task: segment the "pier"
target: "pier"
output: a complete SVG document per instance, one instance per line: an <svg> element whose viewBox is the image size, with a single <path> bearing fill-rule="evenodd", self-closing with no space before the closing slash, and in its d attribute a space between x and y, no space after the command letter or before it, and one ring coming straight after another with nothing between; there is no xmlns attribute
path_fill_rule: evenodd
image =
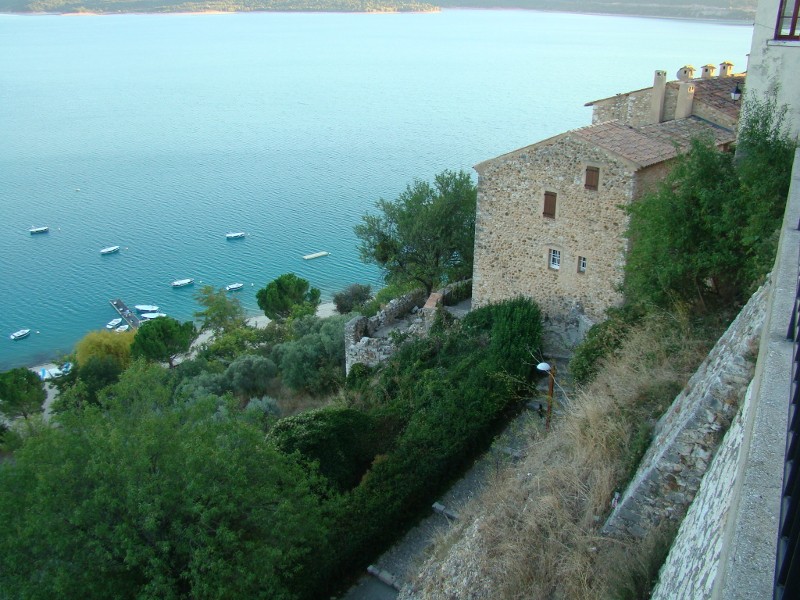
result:
<svg viewBox="0 0 800 600"><path fill-rule="evenodd" d="M136 329L140 324L140 320L134 311L130 310L124 302L120 299L115 299L109 301L112 306L123 320L129 325L131 329Z"/></svg>

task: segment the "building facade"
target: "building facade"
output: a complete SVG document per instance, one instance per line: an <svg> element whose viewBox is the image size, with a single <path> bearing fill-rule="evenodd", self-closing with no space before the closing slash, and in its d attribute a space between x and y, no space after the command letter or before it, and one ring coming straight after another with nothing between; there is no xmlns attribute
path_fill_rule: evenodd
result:
<svg viewBox="0 0 800 600"><path fill-rule="evenodd" d="M543 310L550 333L558 332L558 339L550 339L550 351L576 344L587 327L603 318L605 310L620 303L627 246L626 233L628 222L625 206L642 196L667 174L674 158L697 136L709 136L721 147L734 141L740 101L731 99L731 90L744 85L744 75L733 75L730 63L722 63L718 77L713 66L706 65L700 78L694 78L694 67L683 67L676 81L667 82L665 73L657 70L652 87L589 103L593 108L593 124L480 163L475 168L479 175L472 305L479 306L521 295L534 299Z"/></svg>
<svg viewBox="0 0 800 600"><path fill-rule="evenodd" d="M800 65L800 0L761 0L758 4L750 54L748 64L748 85L747 94L760 97L770 93L776 93L777 104L787 106L787 124L791 135L800 137Z"/></svg>

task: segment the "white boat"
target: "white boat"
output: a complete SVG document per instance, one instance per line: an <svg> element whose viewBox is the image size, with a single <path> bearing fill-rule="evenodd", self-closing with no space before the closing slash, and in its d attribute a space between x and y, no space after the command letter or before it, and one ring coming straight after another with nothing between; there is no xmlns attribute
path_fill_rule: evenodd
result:
<svg viewBox="0 0 800 600"><path fill-rule="evenodd" d="M234 283L225 286L225 290L228 291L236 291L240 290L244 287L244 283Z"/></svg>
<svg viewBox="0 0 800 600"><path fill-rule="evenodd" d="M315 253L304 255L303 258L304 260L308 260L317 258L329 255L330 253L326 251L321 251Z"/></svg>
<svg viewBox="0 0 800 600"><path fill-rule="evenodd" d="M100 252L101 255L105 255L115 253L119 251L120 247L120 246L116 245L118 246L112 246L101 249Z"/></svg>
<svg viewBox="0 0 800 600"><path fill-rule="evenodd" d="M186 279L182 279L176 280L171 283L172 287L182 287L187 286L193 283L195 279L189 278L184 278Z"/></svg>
<svg viewBox="0 0 800 600"><path fill-rule="evenodd" d="M230 232L226 233L226 239L237 239L244 238L246 234L244 233L246 232Z"/></svg>
<svg viewBox="0 0 800 600"><path fill-rule="evenodd" d="M144 320L149 320L162 317L167 317L166 313L156 312L149 312L141 314L141 319Z"/></svg>
<svg viewBox="0 0 800 600"><path fill-rule="evenodd" d="M130 325L126 324L116 327L114 331L118 332L119 333L128 331L130 329Z"/></svg>
<svg viewBox="0 0 800 600"><path fill-rule="evenodd" d="M159 309L159 307L155 305L134 305L135 310L141 313L148 313L157 312Z"/></svg>
<svg viewBox="0 0 800 600"><path fill-rule="evenodd" d="M26 337L30 334L31 329L22 329L13 333L9 336L11 340L17 340L22 339Z"/></svg>
<svg viewBox="0 0 800 600"><path fill-rule="evenodd" d="M109 329L113 329L117 327L123 322L123 318L116 318L107 323L106 328Z"/></svg>
<svg viewBox="0 0 800 600"><path fill-rule="evenodd" d="M49 232L49 226L37 227L32 226L29 230L30 234L32 235L37 234L41 234Z"/></svg>

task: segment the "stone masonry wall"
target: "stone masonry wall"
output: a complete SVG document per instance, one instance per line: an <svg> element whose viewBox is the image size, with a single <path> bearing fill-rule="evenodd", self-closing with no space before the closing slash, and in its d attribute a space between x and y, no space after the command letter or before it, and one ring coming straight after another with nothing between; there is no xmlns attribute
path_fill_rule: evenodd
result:
<svg viewBox="0 0 800 600"><path fill-rule="evenodd" d="M475 253L473 273L473 307L522 295L532 298L548 316L563 316L577 311L593 322L601 319L606 308L619 304L626 244L624 236L629 219L620 206L631 201L635 187L635 177L629 165L578 137L565 134L478 165L479 176ZM593 191L584 189L586 166L600 167L599 190ZM542 216L545 191L557 193L555 219ZM557 270L549 268L549 249L561 251L561 267ZM579 256L587 259L586 272L578 272Z"/></svg>
<svg viewBox="0 0 800 600"><path fill-rule="evenodd" d="M725 520L729 510L745 431L743 424L748 420L751 407L752 385L748 390L742 409L736 416L700 486L697 496L681 525L680 532L661 571L662 575L651 596L652 600L695 600L701 598L710 598L719 566L725 530L720 526ZM697 552L698 548L703 548L705 552Z"/></svg>
<svg viewBox="0 0 800 600"><path fill-rule="evenodd" d="M386 337L373 337L382 329L390 326L396 322L424 305L426 298L423 290L419 289L391 301L373 317L357 316L345 324L345 365L348 374L353 364L361 363L371 367L389 357L393 351L394 345L391 339Z"/></svg>
<svg viewBox="0 0 800 600"><path fill-rule="evenodd" d="M665 519L679 519L692 501L721 439L735 415L753 373L755 353L766 309L767 286L763 286L753 296L718 342L665 414L657 424L652 442L627 490L606 523L603 531L608 534L643 536L651 527Z"/></svg>
<svg viewBox="0 0 800 600"><path fill-rule="evenodd" d="M611 120L619 120L631 126L638 126L650 123L650 115L652 87L632 92L617 95L613 97L597 101L592 104L593 111L592 122L594 124Z"/></svg>

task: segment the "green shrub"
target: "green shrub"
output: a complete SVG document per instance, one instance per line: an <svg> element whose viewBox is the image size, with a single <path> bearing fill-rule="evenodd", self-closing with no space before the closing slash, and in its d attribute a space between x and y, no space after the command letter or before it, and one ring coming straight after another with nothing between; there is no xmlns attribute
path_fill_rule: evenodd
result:
<svg viewBox="0 0 800 600"><path fill-rule="evenodd" d="M365 303L369 301L372 295L370 285L353 284L338 293L334 294L333 299L337 312L343 315L359 310Z"/></svg>
<svg viewBox="0 0 800 600"><path fill-rule="evenodd" d="M621 346L630 327L642 317L642 311L631 306L620 308L612 308L607 311L607 319L591 327L583 340L575 349L569 364L569 371L576 383L581 384L588 384L597 373L602 360L610 355Z"/></svg>

